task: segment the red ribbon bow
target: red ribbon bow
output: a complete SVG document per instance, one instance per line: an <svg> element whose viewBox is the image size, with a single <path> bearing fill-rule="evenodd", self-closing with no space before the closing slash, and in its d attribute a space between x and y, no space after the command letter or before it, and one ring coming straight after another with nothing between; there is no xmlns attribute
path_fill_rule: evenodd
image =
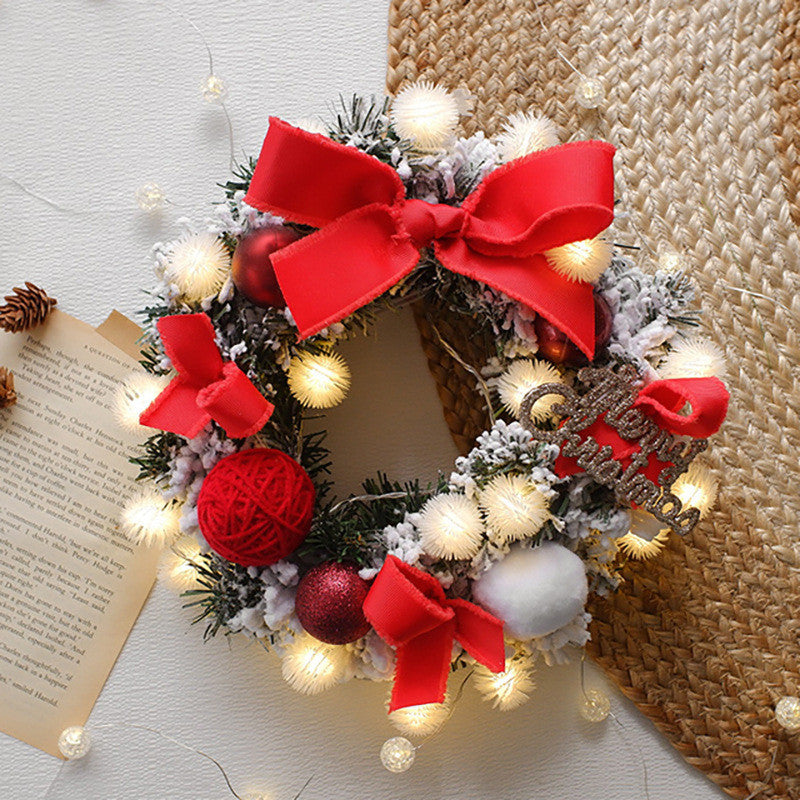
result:
<svg viewBox="0 0 800 800"><path fill-rule="evenodd" d="M715 377L699 377L657 380L647 385L640 390L633 404L663 429L674 434L706 439L718 431L727 413L729 394L723 382ZM611 447L614 459L622 462L626 468L632 456L642 449L638 442L625 440L601 415L593 424L582 431L582 439L592 436L600 447L607 445ZM560 454L555 463L555 473L561 477L582 472L575 459ZM652 483L657 483L660 472L668 465L651 454L647 466L642 472ZM689 404L691 410L689 414L678 413Z"/></svg>
<svg viewBox="0 0 800 800"><path fill-rule="evenodd" d="M476 660L496 673L505 670L505 650L503 634L503 622L477 606L462 599L447 599L438 581L432 576L389 555L381 570L376 577L363 605L364 614L380 636L397 650L397 665L389 711L410 706L444 701L454 639L458 641Z"/></svg>
<svg viewBox="0 0 800 800"><path fill-rule="evenodd" d="M437 258L447 269L485 283L537 311L567 335L590 359L594 351L594 310L591 284L569 279L552 268L542 252L570 242L595 237L613 220L613 145L593 140L571 143L541 151L513 161L491 173L458 207L406 198L403 183L395 170L368 154L272 118L245 201L257 209L321 229L270 256L285 298L303 339L340 320L390 288L413 270L419 259L419 250L432 244Z"/></svg>
<svg viewBox="0 0 800 800"><path fill-rule="evenodd" d="M140 424L174 433L192 439L213 419L233 438L243 438L257 433L271 416L274 406L264 398L250 380L234 362L224 362L215 341L215 333L212 323L205 313L161 317L157 325L166 352L178 374L169 385L140 416Z"/></svg>

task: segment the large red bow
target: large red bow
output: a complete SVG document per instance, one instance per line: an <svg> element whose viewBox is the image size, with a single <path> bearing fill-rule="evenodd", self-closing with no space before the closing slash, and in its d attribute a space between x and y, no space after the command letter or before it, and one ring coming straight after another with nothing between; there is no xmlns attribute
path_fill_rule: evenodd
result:
<svg viewBox="0 0 800 800"><path fill-rule="evenodd" d="M729 395L724 383L715 377L698 377L657 380L647 385L640 390L633 404L663 429L677 435L686 435L694 438L705 439L717 432L726 417ZM600 447L607 445L611 447L613 458L627 467L632 457L642 449L638 442L626 440L607 422L604 413L590 426L581 431L581 439L592 436ZM555 472L561 477L582 472L575 458L559 455L554 466ZM668 464L657 459L655 454L650 454L647 466L641 471L652 483L657 483L659 474ZM688 405L691 411L687 414L681 413Z"/></svg>
<svg viewBox="0 0 800 800"><path fill-rule="evenodd" d="M389 555L373 583L363 605L364 613L379 635L397 650L397 665L389 712L408 706L444 701L454 639L458 641L476 660L496 673L505 670L505 651L503 633L503 622L477 606L462 599L447 599L438 581L432 576Z"/></svg>
<svg viewBox="0 0 800 800"><path fill-rule="evenodd" d="M613 146L599 141L575 142L534 153L493 171L459 207L407 199L402 181L395 170L368 154L272 118L245 201L254 207L321 230L271 255L271 262L302 337L307 337L365 305L410 273L418 262L420 249L433 243L436 256L447 269L485 283L534 309L565 333L590 359L594 351L594 310L591 284L569 279L552 268L542 252L570 242L595 237L613 220Z"/></svg>
<svg viewBox="0 0 800 800"><path fill-rule="evenodd" d="M192 438L213 418L232 438L243 438L257 433L271 416L274 406L265 399L245 374L232 362L224 362L215 341L215 331L209 318L202 313L161 317L157 325L166 352L178 374L169 385L140 416L140 424Z"/></svg>

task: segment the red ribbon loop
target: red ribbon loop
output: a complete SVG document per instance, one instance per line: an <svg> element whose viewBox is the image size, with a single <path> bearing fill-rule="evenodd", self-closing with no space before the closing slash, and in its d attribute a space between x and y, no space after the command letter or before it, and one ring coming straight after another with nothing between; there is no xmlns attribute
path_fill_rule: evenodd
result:
<svg viewBox="0 0 800 800"><path fill-rule="evenodd" d="M503 622L477 606L462 599L447 599L438 581L432 576L389 555L373 583L363 605L365 615L380 636L397 651L396 673L389 710L444 701L454 639L458 642L479 662L496 673L505 670L505 650L503 634Z"/></svg>
<svg viewBox="0 0 800 800"><path fill-rule="evenodd" d="M541 253L551 248L598 235L613 219L613 146L597 141L569 143L517 159L490 173L460 207L406 199L404 185L394 169L368 154L272 118L245 201L254 208L321 229L275 253L270 259L302 337L307 337L367 304L411 272L419 261L419 249L432 243L437 257L446 268L487 284L532 308L562 330L590 359L594 351L594 310L591 284L571 280L554 270Z"/></svg>
<svg viewBox="0 0 800 800"><path fill-rule="evenodd" d="M661 428L673 434L705 439L717 432L726 416L729 398L729 394L723 382L715 377L697 377L656 380L641 389L633 403L634 407L638 408ZM582 440L590 436L601 446L607 445L611 447L613 458L627 467L632 457L642 449L638 442L626 440L610 425L606 422L604 413L590 426L581 432ZM554 466L555 472L561 477L582 472L575 459L559 454ZM668 465L651 454L648 465L641 470L647 478L655 483L661 471ZM689 405L689 413L681 413Z"/></svg>
<svg viewBox="0 0 800 800"><path fill-rule="evenodd" d="M171 432L192 439L213 419L233 438L244 438L259 432L271 415L275 407L265 399L245 374L232 362L224 362L215 341L215 330L206 314L197 314L162 316L157 325L166 352L178 374L169 385L140 416L140 424Z"/></svg>

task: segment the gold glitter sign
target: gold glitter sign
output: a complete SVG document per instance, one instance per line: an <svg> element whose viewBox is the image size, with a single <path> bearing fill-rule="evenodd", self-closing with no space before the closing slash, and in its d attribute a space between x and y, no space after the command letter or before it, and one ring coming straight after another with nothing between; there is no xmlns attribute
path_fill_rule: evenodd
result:
<svg viewBox="0 0 800 800"><path fill-rule="evenodd" d="M578 466L597 482L612 489L618 499L642 508L681 535L688 533L697 522L700 512L695 508L683 508L680 499L671 492L671 487L695 457L708 446L707 439L679 436L661 427L634 405L638 392L636 387L637 373L633 367L625 365L614 369L606 367L584 367L577 373L577 380L585 390L580 392L573 387L558 383L543 384L528 393L521 404L520 422L537 441L558 445L563 456L574 459ZM553 406L553 411L566 419L556 430L543 430L532 423L531 414L534 404L543 397L554 395L564 398ZM624 445L638 445L626 467L616 457L610 444L600 445L589 430L599 421L617 433ZM655 483L643 473L652 456L665 464Z"/></svg>

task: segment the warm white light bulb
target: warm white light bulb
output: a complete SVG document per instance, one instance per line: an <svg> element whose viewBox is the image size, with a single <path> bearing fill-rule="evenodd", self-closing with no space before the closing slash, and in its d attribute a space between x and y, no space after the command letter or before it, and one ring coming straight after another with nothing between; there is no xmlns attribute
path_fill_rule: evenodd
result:
<svg viewBox="0 0 800 800"><path fill-rule="evenodd" d="M166 196L164 191L157 183L151 182L143 185L138 188L135 193L135 197L137 204L141 210L148 212L152 212L162 207L166 201Z"/></svg>
<svg viewBox="0 0 800 800"><path fill-rule="evenodd" d="M681 502L684 507L691 507L699 510L701 519L705 518L713 507L716 501L718 489L718 483L708 468L701 463L694 461L685 472L680 475L671 487L671 491Z"/></svg>
<svg viewBox="0 0 800 800"><path fill-rule="evenodd" d="M686 269L686 261L682 254L671 248L666 247L658 252L658 265L659 269L668 272L682 271Z"/></svg>
<svg viewBox="0 0 800 800"><path fill-rule="evenodd" d="M199 576L197 568L197 561L201 552L199 543L193 536L183 536L177 541L163 554L159 570L160 576L164 583L173 591L179 594L195 586Z"/></svg>
<svg viewBox="0 0 800 800"><path fill-rule="evenodd" d="M726 374L727 366L725 354L721 347L708 339L700 336L691 336L674 340L671 344L671 348L658 368L659 377L666 379L692 377L716 377L723 381Z"/></svg>
<svg viewBox="0 0 800 800"><path fill-rule="evenodd" d="M468 559L475 556L483 543L484 526L478 505L475 501L460 493L439 494L429 499L422 508L418 525L421 536L420 543L425 553L436 558Z"/></svg>
<svg viewBox="0 0 800 800"><path fill-rule="evenodd" d="M178 506L171 501L166 500L156 489L145 489L132 497L123 508L120 519L120 531L134 543L147 546L164 544L178 535L180 512Z"/></svg>
<svg viewBox="0 0 800 800"><path fill-rule="evenodd" d="M507 162L559 144L558 130L553 121L546 117L525 112L519 112L509 116L503 125L503 129L497 138L497 144L502 160Z"/></svg>
<svg viewBox="0 0 800 800"><path fill-rule="evenodd" d="M611 263L613 252L611 244L602 238L596 238L572 242L546 251L545 255L548 261L555 270L573 280L592 283L598 280Z"/></svg>
<svg viewBox="0 0 800 800"><path fill-rule="evenodd" d="M532 481L520 475L497 475L481 491L479 497L479 505L485 512L490 538L493 534L502 542L518 540L533 536L540 530L550 517L548 498L542 493Z"/></svg>
<svg viewBox="0 0 800 800"><path fill-rule="evenodd" d="M778 722L784 729L790 733L800 732L800 698L793 696L785 696L778 701L775 708L775 715Z"/></svg>
<svg viewBox="0 0 800 800"><path fill-rule="evenodd" d="M420 737L430 735L438 731L448 719L450 712L450 705L449 698L445 698L445 703L432 703L405 707L395 710L388 715L390 721L403 735Z"/></svg>
<svg viewBox="0 0 800 800"><path fill-rule="evenodd" d="M287 647L282 659L282 675L292 688L301 693L311 695L317 694L335 685L343 678L349 657L346 647L324 643L304 633Z"/></svg>
<svg viewBox="0 0 800 800"><path fill-rule="evenodd" d="M522 403L526 395L534 389L544 384L553 383L564 383L564 378L557 368L545 360L519 359L512 362L504 374L497 379L497 389L501 401L510 412L518 417L521 412ZM535 423L549 419L552 415L552 407L564 399L559 395L546 395L535 402L531 410L531 418Z"/></svg>
<svg viewBox="0 0 800 800"><path fill-rule="evenodd" d="M224 81L218 75L210 74L201 85L200 90L202 96L205 101L209 103L221 103L227 98L228 90Z"/></svg>
<svg viewBox="0 0 800 800"><path fill-rule="evenodd" d="M576 89L575 96L579 105L586 109L596 109L603 101L605 97L605 93L603 85L599 79L592 77L580 76Z"/></svg>
<svg viewBox="0 0 800 800"><path fill-rule="evenodd" d="M139 422L140 416L167 386L170 378L142 373L135 373L130 376L117 388L114 405L115 416L120 425L132 431L139 431L143 429Z"/></svg>
<svg viewBox="0 0 800 800"><path fill-rule="evenodd" d="M460 112L460 105L458 97L443 87L428 81L416 81L401 89L392 102L390 116L392 125L396 133L403 139L411 140L421 151L434 151L444 146L455 130L458 123Z"/></svg>
<svg viewBox="0 0 800 800"><path fill-rule="evenodd" d="M581 716L589 722L600 722L606 719L610 712L610 698L603 692L596 689L587 689L584 694L580 708Z"/></svg>
<svg viewBox="0 0 800 800"><path fill-rule="evenodd" d="M292 358L288 371L288 381L290 390L294 397L304 405L313 408L329 408L340 404L346 396L351 382L350 368L338 353L305 353Z"/></svg>
<svg viewBox="0 0 800 800"><path fill-rule="evenodd" d="M533 666L528 661L517 658L506 660L506 669L499 673L494 673L484 666L477 666L475 674L475 685L477 689L486 700L492 702L495 707L503 711L513 710L524 704L529 698L531 692L536 688Z"/></svg>
<svg viewBox="0 0 800 800"><path fill-rule="evenodd" d="M395 773L401 773L406 771L413 765L416 755L416 749L412 743L407 739L403 737L393 737L385 742L382 747L380 753L380 758L383 765L388 771Z"/></svg>
<svg viewBox="0 0 800 800"><path fill-rule="evenodd" d="M90 732L82 726L70 726L63 730L58 739L58 746L59 750L65 759L72 761L78 760L86 756L90 751L92 742Z"/></svg>
<svg viewBox="0 0 800 800"><path fill-rule="evenodd" d="M230 273L230 254L221 240L211 232L187 234L172 244L168 253L164 274L165 280L176 287L183 299L189 302L198 302L219 292Z"/></svg>

